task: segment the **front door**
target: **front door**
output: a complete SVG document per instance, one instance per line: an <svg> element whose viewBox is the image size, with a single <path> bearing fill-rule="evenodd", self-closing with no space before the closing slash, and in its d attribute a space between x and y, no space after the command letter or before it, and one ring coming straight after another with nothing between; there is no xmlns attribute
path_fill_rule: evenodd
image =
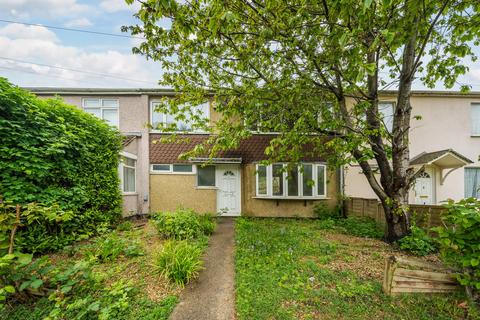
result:
<svg viewBox="0 0 480 320"><path fill-rule="evenodd" d="M217 199L217 212L224 216L239 216L241 212L241 186L240 165L217 165L216 170L218 184Z"/></svg>
<svg viewBox="0 0 480 320"><path fill-rule="evenodd" d="M426 205L433 204L434 200L433 199L433 174L432 170L427 169L419 175L416 179L414 188L415 196L415 204L422 204Z"/></svg>

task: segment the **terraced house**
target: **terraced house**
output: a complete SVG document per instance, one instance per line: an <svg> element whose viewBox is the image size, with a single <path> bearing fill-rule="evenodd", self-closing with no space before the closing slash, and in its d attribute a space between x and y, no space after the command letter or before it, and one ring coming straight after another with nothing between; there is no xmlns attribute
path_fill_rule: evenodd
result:
<svg viewBox="0 0 480 320"><path fill-rule="evenodd" d="M157 112L155 108L161 98L175 95L173 91L157 89L87 89L55 88L28 88L40 97L59 96L67 102L99 117L117 127L125 137L121 164L119 170L125 215L140 214L162 210L173 210L180 206L192 208L199 212L215 212L233 216L313 216L313 206L323 202L329 207L335 207L342 193L352 197L376 198L359 167L353 165L346 168L329 168L321 156L304 158L302 162L303 167L288 174L282 170L284 163L276 163L266 166L259 163L267 158L264 152L275 133L254 132L251 137L242 141L237 149L224 152L204 167L205 158L179 159L180 155L208 138L207 133L192 130L188 119L176 125L183 130L178 138L189 138L181 143L160 143L159 139L167 135L153 129L160 123L167 125L175 121L170 115ZM411 167L424 167L425 171L418 179L411 191L410 202L421 204L436 204L448 198L458 199L469 196L478 197L480 185L480 165L478 161L480 146L480 93L463 94L452 92L416 91L412 96L413 116L410 137ZM389 125L395 106L392 92L384 92L380 104L385 123ZM212 127L221 116L212 104L207 102L197 107Z"/></svg>
<svg viewBox="0 0 480 320"><path fill-rule="evenodd" d="M76 106L103 119L119 129L124 136L122 159L119 171L123 196L124 215L142 214L163 210L173 210L181 206L194 209L199 212L212 212L232 216L246 215L253 216L313 216L313 206L321 202L333 208L337 203L340 190L341 170L327 167L322 156L303 158L303 170L299 169L290 173L289 179L283 169L284 163L277 163L266 166L258 164L262 160L268 159L264 152L274 134L255 133L249 138L241 142L237 149L224 152L206 166L202 165L208 160L204 158L179 159L180 155L209 137L204 132L192 131L188 119L176 125L183 130L178 138L189 138L181 143L159 143L160 137L167 135L153 129L160 123L169 124L174 120L170 115L157 112L155 107L163 97L174 96L174 92L168 90L148 89L82 89L60 88L27 88L40 97L60 96L65 102ZM207 102L196 107L208 119L212 127L221 116L216 111L213 105Z"/></svg>

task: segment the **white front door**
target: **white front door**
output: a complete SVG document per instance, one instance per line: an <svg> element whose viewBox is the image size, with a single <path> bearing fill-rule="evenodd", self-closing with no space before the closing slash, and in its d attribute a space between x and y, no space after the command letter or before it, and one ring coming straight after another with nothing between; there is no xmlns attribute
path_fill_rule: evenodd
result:
<svg viewBox="0 0 480 320"><path fill-rule="evenodd" d="M414 187L415 197L415 204L421 204L428 205L434 203L433 194L433 171L428 168L423 172L416 178Z"/></svg>
<svg viewBox="0 0 480 320"><path fill-rule="evenodd" d="M241 210L241 186L240 165L216 165L216 175L218 188L217 195L217 212L224 216L240 216Z"/></svg>

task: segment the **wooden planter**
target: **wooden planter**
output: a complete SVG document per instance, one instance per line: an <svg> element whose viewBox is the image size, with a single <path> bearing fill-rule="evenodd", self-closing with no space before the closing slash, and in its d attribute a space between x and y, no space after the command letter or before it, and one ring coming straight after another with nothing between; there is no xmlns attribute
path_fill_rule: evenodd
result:
<svg viewBox="0 0 480 320"><path fill-rule="evenodd" d="M445 293L457 291L460 287L458 283L448 268L440 265L412 259L408 259L392 256L385 259L385 268L383 286L383 290L386 294L391 295L402 293Z"/></svg>

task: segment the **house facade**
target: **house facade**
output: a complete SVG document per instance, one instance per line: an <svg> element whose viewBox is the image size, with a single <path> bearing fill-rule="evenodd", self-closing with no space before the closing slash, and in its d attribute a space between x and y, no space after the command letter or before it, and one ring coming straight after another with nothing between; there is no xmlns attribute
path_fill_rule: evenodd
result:
<svg viewBox="0 0 480 320"><path fill-rule="evenodd" d="M175 120L167 114L158 113L154 108L162 98L175 95L173 91L153 89L82 89L60 88L27 88L39 97L48 98L59 96L66 102L105 120L113 126L117 127L124 137L119 170L120 182L123 198L123 210L124 216L169 210L174 210L179 207L191 208L200 213L218 213L229 216L297 217L312 217L314 206L321 203L332 208L337 205L341 188L341 170L328 167L321 156L304 158L300 168L285 173L286 163L276 163L266 166L259 163L267 158L264 152L274 134L255 134L241 142L237 149L224 152L215 159L196 158L190 159L180 159L181 154L191 149L209 137L203 132L191 131L188 122L176 124L183 131L178 136L180 142L161 142L168 135L152 129L160 123L169 124ZM220 116L209 102L197 107L213 127Z"/></svg>
<svg viewBox="0 0 480 320"><path fill-rule="evenodd" d="M467 197L479 197L480 179L480 94L475 92L464 94L456 92L413 91L411 98L412 111L411 128L409 133L410 147L410 165L413 169L417 170L423 167L424 171L417 179L409 194L409 204L438 204L448 199L458 200ZM372 199L377 198L358 166L349 166L345 171L345 192L346 196ZM392 92L384 92L380 99L385 121L387 127L392 125L391 118L393 113L395 97Z"/></svg>

